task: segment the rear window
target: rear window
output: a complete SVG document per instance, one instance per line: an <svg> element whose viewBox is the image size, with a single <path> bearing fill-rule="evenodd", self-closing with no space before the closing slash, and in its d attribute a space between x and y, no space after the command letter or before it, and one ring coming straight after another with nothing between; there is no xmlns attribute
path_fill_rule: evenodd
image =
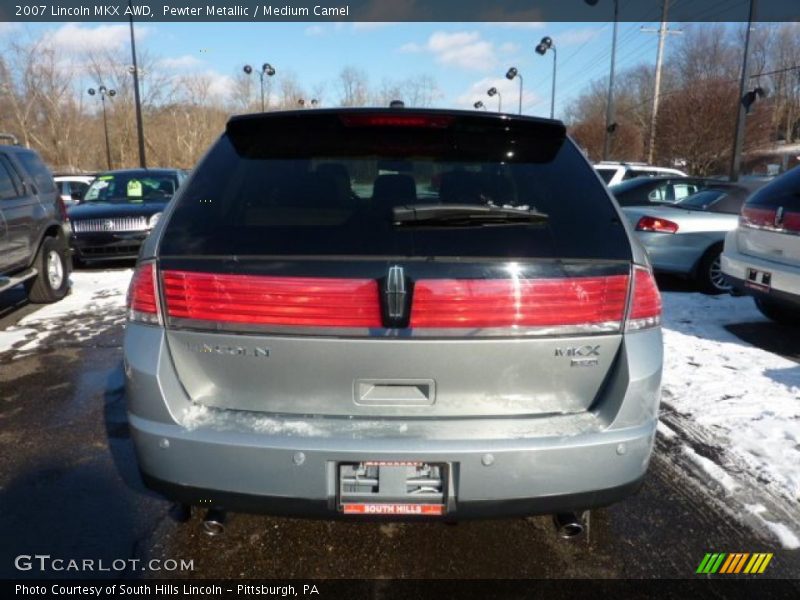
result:
<svg viewBox="0 0 800 600"><path fill-rule="evenodd" d="M140 203L154 201L166 202L173 196L178 186L177 174L160 174L143 171L141 172L111 173L98 176L87 189L83 197L85 202Z"/></svg>
<svg viewBox="0 0 800 600"><path fill-rule="evenodd" d="M603 180L607 184L612 180L618 169L612 168L596 168L597 172Z"/></svg>
<svg viewBox="0 0 800 600"><path fill-rule="evenodd" d="M748 206L767 208L777 208L782 207L786 210L795 212L800 210L800 167L796 167L791 170L778 177L754 193L747 201Z"/></svg>
<svg viewBox="0 0 800 600"><path fill-rule="evenodd" d="M51 173L36 154L29 152L19 152L16 156L19 161L23 166L35 183L39 192L52 192L56 190L54 181Z"/></svg>
<svg viewBox="0 0 800 600"><path fill-rule="evenodd" d="M550 124L467 117L429 127L348 126L336 113L311 117L270 117L234 122L191 176L164 231L160 251L165 256L209 255L471 257L515 257L631 259L628 239L609 198L579 150ZM474 226L399 227L393 219L393 208L433 204L521 208L547 214L543 222Z"/></svg>

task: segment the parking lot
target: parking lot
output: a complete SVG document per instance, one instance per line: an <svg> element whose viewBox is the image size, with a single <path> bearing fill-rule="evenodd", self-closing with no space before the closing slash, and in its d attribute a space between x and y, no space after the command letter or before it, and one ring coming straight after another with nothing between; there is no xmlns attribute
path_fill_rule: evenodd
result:
<svg viewBox="0 0 800 600"><path fill-rule="evenodd" d="M649 474L640 493L624 502L592 513L588 537L565 542L557 537L550 517L462 522L455 525L333 522L232 514L224 534L213 539L203 533L198 509L189 523L178 523L169 504L145 489L139 477L126 420L121 355L125 293L130 264L78 271L73 277L74 292L61 303L43 308L25 303L18 289L0 296L0 383L4 391L0 414L0 519L5 540L0 570L2 577L26 576L13 568L15 555L42 553L61 558L140 559L126 574L131 577L168 577L177 573L163 570L140 571L150 559L192 561L192 569L178 573L184 577L377 578L416 577L456 578L573 577L691 577L706 552L774 552L766 577L794 577L800 570L797 506L781 496L776 482L749 476L717 436L719 429L705 428L683 411L667 369L660 435ZM800 335L756 317L729 328L741 348L760 348L779 360L800 361ZM667 355L673 352L670 313L680 308L684 327L691 319L685 305L709 301L676 281L664 281ZM800 367L795 366L783 376L787 386L795 385ZM724 298L744 311L752 300ZM731 480L709 468L697 455L715 463ZM757 504L764 510L747 510Z"/></svg>

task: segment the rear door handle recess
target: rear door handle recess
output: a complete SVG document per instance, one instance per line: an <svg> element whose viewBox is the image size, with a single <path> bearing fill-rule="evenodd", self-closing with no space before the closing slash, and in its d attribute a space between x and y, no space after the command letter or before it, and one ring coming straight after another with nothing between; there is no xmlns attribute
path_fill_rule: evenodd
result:
<svg viewBox="0 0 800 600"><path fill-rule="evenodd" d="M354 400L357 405L380 406L422 406L433 405L435 401L435 382L429 379L419 380L396 380L360 379L355 381L354 390Z"/></svg>

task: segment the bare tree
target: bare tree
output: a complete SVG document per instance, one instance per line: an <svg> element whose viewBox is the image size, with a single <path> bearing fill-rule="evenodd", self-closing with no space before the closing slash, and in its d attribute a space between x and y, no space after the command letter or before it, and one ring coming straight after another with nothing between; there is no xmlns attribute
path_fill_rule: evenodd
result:
<svg viewBox="0 0 800 600"><path fill-rule="evenodd" d="M364 106L368 104L370 96L368 78L364 71L351 67L346 67L339 73L338 80L338 84L341 93L339 102L341 106L350 107Z"/></svg>

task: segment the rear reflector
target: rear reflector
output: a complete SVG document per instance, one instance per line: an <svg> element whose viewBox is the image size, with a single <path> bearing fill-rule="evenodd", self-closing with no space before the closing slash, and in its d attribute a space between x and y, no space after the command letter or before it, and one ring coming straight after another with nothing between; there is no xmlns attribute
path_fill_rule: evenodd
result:
<svg viewBox="0 0 800 600"><path fill-rule="evenodd" d="M783 217L783 228L787 231L795 233L800 233L800 212L786 212Z"/></svg>
<svg viewBox="0 0 800 600"><path fill-rule="evenodd" d="M479 280L421 280L415 285L410 324L411 328L547 327L604 325L611 329L620 329L626 304L629 278L626 274L604 277L586 277L525 280L513 279Z"/></svg>
<svg viewBox="0 0 800 600"><path fill-rule="evenodd" d="M164 271L162 276L167 313L170 318L263 325L321 327L381 327L378 286L376 280L212 274L182 271Z"/></svg>
<svg viewBox="0 0 800 600"><path fill-rule="evenodd" d="M348 127L406 127L429 128L447 128L453 123L453 117L449 116L431 115L411 115L395 114L364 114L342 115L340 118L344 125Z"/></svg>
<svg viewBox="0 0 800 600"><path fill-rule="evenodd" d="M670 220L648 216L641 217L636 226L637 231L668 233L676 233L678 230L678 225Z"/></svg>
<svg viewBox="0 0 800 600"><path fill-rule="evenodd" d="M627 326L627 330L637 330L657 326L661 323L662 305L661 296L651 270L637 266L634 269L633 296Z"/></svg>
<svg viewBox="0 0 800 600"><path fill-rule="evenodd" d="M150 323L159 323L159 304L155 281L155 269L153 263L147 263L139 266L134 273L129 287L127 299L128 317L131 321Z"/></svg>

